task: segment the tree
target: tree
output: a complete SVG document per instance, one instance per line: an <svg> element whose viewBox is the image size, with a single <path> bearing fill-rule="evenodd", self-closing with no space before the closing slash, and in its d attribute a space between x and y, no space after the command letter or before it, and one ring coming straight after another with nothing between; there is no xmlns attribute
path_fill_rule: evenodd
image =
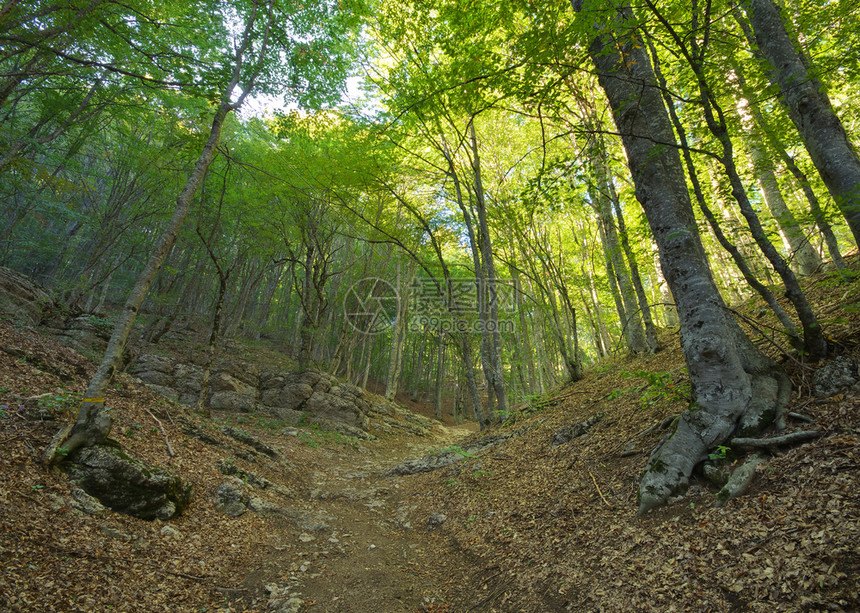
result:
<svg viewBox="0 0 860 613"><path fill-rule="evenodd" d="M663 271L677 304L681 330L681 341L695 400L679 420L673 433L652 455L639 485L639 512L644 513L687 486L689 476L705 451L725 441L735 430L756 431L772 422L788 401L789 384L786 375L751 343L729 314L714 283L698 232L672 127L642 39L636 28L641 25L628 5L594 0L573 0L573 9L581 13L583 30L590 31L588 51L595 66L600 84L605 92L625 148L638 199L643 208L659 248Z"/></svg>
<svg viewBox="0 0 860 613"><path fill-rule="evenodd" d="M192 199L216 153L225 121L229 115L238 109L253 91L268 91L280 81L281 53L292 45L302 50L307 56L309 45L302 39L315 34L324 45L323 37L342 32L342 24L335 22L332 28L321 26L313 20L328 16L325 11L307 11L302 5L291 14L282 13L280 4L274 1L254 0L247 3L239 2L220 14L242 27L223 61L222 68L228 71L223 77L217 97L217 102L208 136L176 202L173 214L134 285L119 317L101 363L88 386L75 423L57 433L43 455L43 463L50 464L57 459L61 447L66 456L80 447L99 444L109 435L113 420L105 408L105 393L112 378L119 368L124 348L140 307L165 258L175 242L190 207ZM292 81L298 84L301 78L312 79L315 71L293 70ZM302 59L302 63L313 68L314 59ZM319 92L308 94L316 99ZM311 48L314 53L321 54L318 50Z"/></svg>
<svg viewBox="0 0 860 613"><path fill-rule="evenodd" d="M846 220L853 234L855 246L860 244L860 158L850 141L811 62L798 48L787 32L780 10L772 0L745 0L742 4L750 21L759 50L769 63L769 73L772 81L778 85L789 116L799 131L811 159Z"/></svg>

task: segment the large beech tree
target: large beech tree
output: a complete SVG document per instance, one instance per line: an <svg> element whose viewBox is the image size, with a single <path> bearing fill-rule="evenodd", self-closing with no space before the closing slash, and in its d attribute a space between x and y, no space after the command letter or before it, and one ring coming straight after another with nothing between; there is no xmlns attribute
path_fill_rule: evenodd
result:
<svg viewBox="0 0 860 613"><path fill-rule="evenodd" d="M770 424L786 405L791 387L784 372L751 343L729 313L715 285L697 229L674 134L636 19L629 6L610 2L573 0L573 6L596 32L589 44L589 51L626 150L636 192L658 245L663 271L677 304L681 333L681 342L694 394L694 404L683 414L671 436L652 454L639 486L639 512L645 512L665 502L670 496L686 489L691 471L709 449L724 442L737 428L746 435Z"/></svg>

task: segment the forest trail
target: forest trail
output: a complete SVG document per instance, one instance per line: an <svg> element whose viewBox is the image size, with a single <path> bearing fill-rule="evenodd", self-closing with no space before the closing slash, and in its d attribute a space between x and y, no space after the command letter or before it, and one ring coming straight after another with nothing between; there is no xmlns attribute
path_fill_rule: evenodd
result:
<svg viewBox="0 0 860 613"><path fill-rule="evenodd" d="M428 518L411 514L415 507L396 478L385 473L399 462L420 457L455 443L476 430L472 424L452 427L437 426L429 438L406 438L370 448L363 457L342 453L328 454L312 467L310 495L306 501L323 528L314 531L285 529L271 536L265 568L279 571L278 590L270 589L269 611L318 611L336 613L365 612L371 610L390 613L425 611L446 611L445 594L458 584L457 578L465 575L467 569L462 557L427 525ZM248 579L261 580L252 574Z"/></svg>

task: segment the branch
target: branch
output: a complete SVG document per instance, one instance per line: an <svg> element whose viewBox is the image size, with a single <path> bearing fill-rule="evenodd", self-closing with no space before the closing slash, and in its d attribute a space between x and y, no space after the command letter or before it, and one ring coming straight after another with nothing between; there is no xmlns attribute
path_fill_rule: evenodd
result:
<svg viewBox="0 0 860 613"><path fill-rule="evenodd" d="M154 414L147 409L144 409L146 413L152 417L157 423L164 437L169 457L174 457L175 453L168 439L166 432L162 423Z"/></svg>

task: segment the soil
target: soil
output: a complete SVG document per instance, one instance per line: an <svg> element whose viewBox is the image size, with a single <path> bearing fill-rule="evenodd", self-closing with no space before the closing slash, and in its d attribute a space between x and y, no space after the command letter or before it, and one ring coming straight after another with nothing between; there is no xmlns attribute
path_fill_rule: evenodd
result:
<svg viewBox="0 0 860 613"><path fill-rule="evenodd" d="M80 512L71 493L76 487L62 471L45 471L36 460L60 425L72 418L94 364L33 328L0 320L0 611L255 612L482 612L621 611L860 611L860 386L826 399L811 395L816 368L769 337L771 321L754 302L738 307L761 346L784 364L795 386L790 408L813 422L789 420L789 431L820 429L822 436L804 445L768 450L748 493L718 508L715 488L696 475L689 492L643 518L636 515L637 478L664 433L659 424L686 407L685 372L675 333L663 334L664 351L641 359L622 355L589 370L584 380L531 401L488 433L511 435L507 441L452 466L428 473L395 478L386 472L398 462L485 436L472 425L435 424L422 436L375 432L378 441L362 441L304 426L288 432L285 423L263 415L217 414L209 421L153 393L131 377L122 374L106 398L115 416L113 435L128 453L178 474L195 486L194 502L182 515L168 522L140 520L108 511L101 517ZM822 274L806 289L836 354L860 358L860 284L839 284ZM264 518L250 511L234 519L216 510L212 494L228 478L217 467L226 462L281 487L264 489L245 479L241 486L284 511ZM279 459L268 458L220 432L228 424L280 449ZM557 429L601 415L587 434L555 447L551 442ZM723 464L732 468L744 460L740 450L725 449ZM410 408L429 417L433 407L418 402ZM446 516L441 525L427 523L439 514Z"/></svg>

